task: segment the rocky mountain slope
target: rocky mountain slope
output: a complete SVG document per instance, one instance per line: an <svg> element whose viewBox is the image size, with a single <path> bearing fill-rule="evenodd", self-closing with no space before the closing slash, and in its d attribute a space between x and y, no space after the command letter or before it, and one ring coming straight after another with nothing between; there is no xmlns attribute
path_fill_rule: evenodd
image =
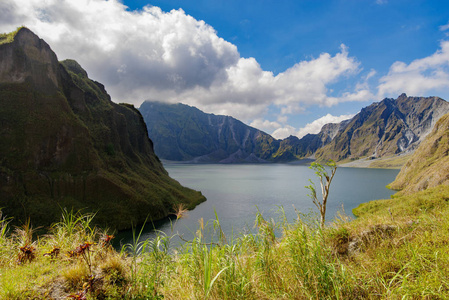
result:
<svg viewBox="0 0 449 300"><path fill-rule="evenodd" d="M439 118L449 112L449 103L442 99L437 97L407 97L404 93L396 99L387 98L381 101L364 108L346 124L341 127L331 142L320 149L316 153L316 158L322 160L332 159L338 161L348 159L353 160L365 157L369 157L378 158L406 152L413 151L419 144L429 133Z"/></svg>
<svg viewBox="0 0 449 300"><path fill-rule="evenodd" d="M156 142L155 153L163 159L179 161L237 163L238 162L290 162L314 155L319 160L349 161L364 158L382 158L413 151L427 135L441 116L449 112L449 103L439 97L408 97L403 94L396 99L387 98L364 108L353 118L337 124L325 124L318 134L309 134L300 139L293 136L278 141L264 132L248 126L231 117L207 114L193 107L181 104L170 105L157 102L145 102L139 109L143 115L148 128L150 138Z"/></svg>
<svg viewBox="0 0 449 300"><path fill-rule="evenodd" d="M178 161L234 163L251 162L285 162L297 160L313 153L328 139L326 135L309 135L301 140L293 136L282 141L275 139L264 132L249 126L229 116L207 114L194 107L181 104L166 104L159 102L147 102L143 103L139 109L142 114L147 125L149 136L155 143L155 151L158 156L164 159Z"/></svg>
<svg viewBox="0 0 449 300"><path fill-rule="evenodd" d="M420 145L411 158L405 164L396 178L394 182L390 184L391 189L400 190L402 194L408 194L443 184L449 186L449 114L446 114L437 122L433 130Z"/></svg>
<svg viewBox="0 0 449 300"><path fill-rule="evenodd" d="M147 125L149 136L155 143L155 151L158 156L164 159L178 161L213 162L251 162L262 161L266 151L272 153L271 145L275 140L268 135L254 128L250 127L231 117L225 116L218 116L204 113L196 108L181 104L170 105L157 102L144 102L139 109L142 114ZM263 141L265 145L256 148L258 140ZM255 156L254 151L260 155Z"/></svg>
<svg viewBox="0 0 449 300"><path fill-rule="evenodd" d="M46 224L59 220L62 208L96 212L96 222L115 228L129 228L133 224L142 223L147 216L157 219L167 216L173 209L173 204L182 203L191 208L205 199L200 193L183 187L176 181L170 178L155 154L141 114L131 105L113 103L103 85L88 78L87 74L75 61L69 60L59 63L56 56L47 43L24 27L13 33L0 35L0 206L5 214L19 220L30 218L34 224Z"/></svg>

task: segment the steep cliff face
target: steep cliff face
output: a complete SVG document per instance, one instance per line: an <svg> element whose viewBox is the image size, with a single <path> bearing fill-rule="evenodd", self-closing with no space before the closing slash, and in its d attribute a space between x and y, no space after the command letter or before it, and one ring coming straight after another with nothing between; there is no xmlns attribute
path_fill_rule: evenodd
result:
<svg viewBox="0 0 449 300"><path fill-rule="evenodd" d="M319 148L329 143L339 130L345 127L347 122L336 124L327 124L319 134L309 134L301 139L291 136L283 140L278 140L262 131L249 126L231 117L204 113L196 108L181 104L166 104L159 102L152 102L146 101L139 108L147 125L150 138L155 142L155 151L158 156L164 159L178 161L203 162L238 163L275 162L289 162L304 158L313 154Z"/></svg>
<svg viewBox="0 0 449 300"><path fill-rule="evenodd" d="M345 120L339 123L330 123L326 124L323 126L318 134L319 135L321 140L322 146L326 145L332 141L336 136L338 133L343 131L350 122L352 120Z"/></svg>
<svg viewBox="0 0 449 300"><path fill-rule="evenodd" d="M232 163L243 162L262 162L270 159L279 142L267 134L261 131L246 125L231 117L204 113L196 108L181 104L170 105L157 102L144 102L139 109L143 116L147 125L149 136L155 143L155 151L158 156L164 159L179 161L210 162Z"/></svg>
<svg viewBox="0 0 449 300"><path fill-rule="evenodd" d="M401 190L401 194L408 194L443 184L449 185L449 113L440 118L434 127L432 132L427 136L417 149L413 155L405 164L396 178L394 182L390 184L391 189Z"/></svg>
<svg viewBox="0 0 449 300"><path fill-rule="evenodd" d="M347 159L356 159L364 157L383 157L409 151L413 151L431 130L439 118L449 111L449 104L441 98L435 97L407 97L404 93L395 100L387 98L380 102L371 105L365 108L340 129L329 144L323 147L317 151L316 156L319 159L332 159L336 161Z"/></svg>
<svg viewBox="0 0 449 300"><path fill-rule="evenodd" d="M58 63L56 55L50 48L46 42L40 39L36 39L36 36L29 30L23 28L13 33L0 37L0 52L1 56L0 71L0 83L26 83L31 84L34 89L40 91L47 91L54 90L58 85Z"/></svg>
<svg viewBox="0 0 449 300"><path fill-rule="evenodd" d="M133 106L113 103L101 84L89 79L86 72L74 61L69 60L59 63L56 56L49 46L28 29L23 28L0 41L0 160L0 204L5 214L23 220L29 217L36 224L47 224L59 219L61 207L97 212L96 221L115 228L127 228L134 224L143 222L147 216L156 219L168 216L174 204L183 203L190 207L205 200L201 194L183 187L169 176L154 153L142 116Z"/></svg>
<svg viewBox="0 0 449 300"><path fill-rule="evenodd" d="M162 158L170 160L201 162L289 162L314 155L319 160L354 160L367 157L376 158L388 157L396 154L412 152L427 135L440 117L449 111L449 104L443 99L436 97L408 97L404 94L395 99L386 99L364 108L352 119L333 124L325 124L318 134L309 134L301 138L291 136L283 140L277 140L264 132L248 126L231 117L206 114L195 108L180 104L172 105L155 102L145 102L140 108L148 127L150 138L156 141L156 153Z"/></svg>

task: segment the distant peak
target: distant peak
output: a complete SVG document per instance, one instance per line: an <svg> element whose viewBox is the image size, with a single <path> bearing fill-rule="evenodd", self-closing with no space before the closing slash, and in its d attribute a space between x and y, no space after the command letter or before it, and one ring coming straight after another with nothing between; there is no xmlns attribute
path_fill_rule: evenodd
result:
<svg viewBox="0 0 449 300"><path fill-rule="evenodd" d="M56 55L47 43L26 27L19 27L16 31L6 34L0 34L1 51L0 56L0 77L4 82L13 83L22 83L26 81L31 82L37 90L47 92L58 88L58 70L59 66Z"/></svg>
<svg viewBox="0 0 449 300"><path fill-rule="evenodd" d="M26 27L20 27L14 32L10 34L13 34L15 39L20 40L22 39L27 40L29 39L38 40L40 39L35 33Z"/></svg>
<svg viewBox="0 0 449 300"><path fill-rule="evenodd" d="M24 26L21 26L20 28L19 26L15 32L17 34L21 32L26 32L34 34L31 30Z"/></svg>
<svg viewBox="0 0 449 300"><path fill-rule="evenodd" d="M402 93L398 98L398 100L401 99L406 99L408 96L407 97L406 93Z"/></svg>

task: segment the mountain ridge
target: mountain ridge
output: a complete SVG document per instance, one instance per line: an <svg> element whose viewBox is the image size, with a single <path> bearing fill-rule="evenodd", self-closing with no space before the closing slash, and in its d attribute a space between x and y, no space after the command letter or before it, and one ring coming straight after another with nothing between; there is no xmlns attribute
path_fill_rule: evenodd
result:
<svg viewBox="0 0 449 300"><path fill-rule="evenodd" d="M0 206L5 214L23 222L30 217L34 224L41 225L49 224L60 218L62 208L88 211L96 214L95 221L113 228L123 229L144 222L147 217L153 220L164 218L173 211L173 206L183 203L188 209L205 200L201 193L183 187L170 177L155 154L140 112L131 105L112 102L103 85L88 78L87 72L73 60L59 62L48 44L26 28L20 28L9 40L0 42L0 125L0 137L2 141L0 145Z"/></svg>
<svg viewBox="0 0 449 300"><path fill-rule="evenodd" d="M156 101L145 101L139 108L147 125L149 136L154 142L156 154L163 159L174 161L182 161L194 163L256 163L289 162L298 160L312 154L327 138L323 135L310 135L301 141L296 137L292 136L284 140L277 140L267 133L247 125L240 121L230 116L207 114L196 108L183 104L167 104Z"/></svg>
<svg viewBox="0 0 449 300"><path fill-rule="evenodd" d="M208 162L244 161L253 159L252 153L257 153L260 162L264 161L268 155L264 152L271 150L270 144L275 142L274 138L263 132L248 126L233 117L207 114L194 107L182 104L167 105L160 102L150 102L146 101L139 108L147 125L150 138L154 140L156 153L163 159L179 161ZM263 146L255 141L263 141ZM154 114L156 108L158 113Z"/></svg>
<svg viewBox="0 0 449 300"><path fill-rule="evenodd" d="M449 112L449 103L438 97L409 97L405 94L401 94L397 99L386 98L380 102L376 102L362 109L360 113L356 114L344 128L340 130L331 142L317 151L316 155L317 159L322 160L332 159L336 161L348 160L354 160L366 157L379 158L398 154L413 151L419 144L429 133L439 118Z"/></svg>
<svg viewBox="0 0 449 300"><path fill-rule="evenodd" d="M196 108L183 104L168 104L146 101L139 108L147 125L150 138L156 142L155 153L163 159L196 163L223 163L292 162L311 157L321 161L331 159L341 163L366 158L371 159L389 157L413 151L431 130L438 119L449 111L449 104L443 99L436 97L408 97L403 93L396 99L386 98L364 108L352 118L338 123L325 124L318 134L308 134L300 139L294 136L279 140L262 131L244 124L229 116L220 116L205 113ZM201 152L194 151L196 147L201 148ZM233 145L230 149L229 144Z"/></svg>

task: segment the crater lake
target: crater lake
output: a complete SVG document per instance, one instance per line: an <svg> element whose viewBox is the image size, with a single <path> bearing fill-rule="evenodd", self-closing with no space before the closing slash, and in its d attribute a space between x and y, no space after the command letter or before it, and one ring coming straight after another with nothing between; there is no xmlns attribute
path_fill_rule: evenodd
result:
<svg viewBox="0 0 449 300"><path fill-rule="evenodd" d="M257 232L254 226L257 212L261 213L265 220L279 224L285 217L288 222L293 222L297 217L298 213L307 215L309 219L319 219L318 211L308 195L310 191L304 187L310 184L309 179L315 183L319 200L321 196L319 179L307 165L281 164L195 164L169 163L165 162L164 166L171 177L179 181L182 185L200 191L206 196L207 200L188 212L185 217L178 219L174 216L161 221L155 222L148 221L142 233L141 240L155 238L157 232L169 235L177 234L187 240L192 240L200 225L201 220L205 228L204 232L208 240L218 240L217 232L213 235L213 221L218 218L221 228L229 241L233 237L238 237L241 233ZM353 218L352 209L356 207L361 203L378 199L388 199L395 192L386 188L395 178L400 170L388 169L349 168L339 167L331 184L327 206L326 223L332 222L339 212ZM124 231L117 235L116 243L124 244L132 242L132 231ZM175 236L172 241L172 245L178 245L182 243L181 238ZM137 226L136 234L142 229Z"/></svg>

